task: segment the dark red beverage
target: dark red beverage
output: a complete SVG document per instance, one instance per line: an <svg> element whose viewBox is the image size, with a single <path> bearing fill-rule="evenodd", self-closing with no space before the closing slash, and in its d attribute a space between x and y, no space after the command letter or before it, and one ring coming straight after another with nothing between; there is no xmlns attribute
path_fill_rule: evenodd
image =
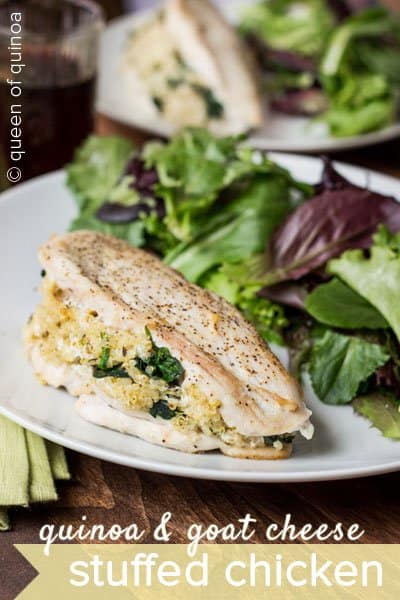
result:
<svg viewBox="0 0 400 600"><path fill-rule="evenodd" d="M64 166L72 157L75 149L93 129L93 115L95 78L79 81L79 66L73 61L59 61L60 81L54 85L46 84L46 74L49 68L49 61L46 56L35 56L33 68L31 57L26 58L27 69L34 69L38 76L38 81L42 82L40 87L36 87L31 77L26 77L26 82L21 86L22 92L20 98L12 98L9 84L0 81L0 129L7 168L15 164L21 169L24 180ZM18 121L18 113L21 120L21 142L11 134L17 134L15 126ZM11 151L16 158L21 151L21 158L17 161L11 161ZM67 80L79 82L67 84Z"/></svg>
<svg viewBox="0 0 400 600"><path fill-rule="evenodd" d="M6 0L0 7L0 169L9 183L15 183L62 167L72 159L75 150L93 129L94 98L99 34L103 24L101 9L89 0Z"/></svg>

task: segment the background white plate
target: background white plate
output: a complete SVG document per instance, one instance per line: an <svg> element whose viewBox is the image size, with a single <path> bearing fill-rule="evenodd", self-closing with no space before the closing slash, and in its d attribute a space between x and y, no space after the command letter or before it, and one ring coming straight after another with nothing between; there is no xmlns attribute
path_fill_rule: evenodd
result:
<svg viewBox="0 0 400 600"><path fill-rule="evenodd" d="M136 14L122 17L115 20L109 25L103 34L100 56L100 62L97 104L97 110L113 119L134 127L167 137L171 135L172 129L161 117L145 93L140 82L133 73L121 75L121 55L129 33L149 18L155 11L145 11ZM334 138L329 135L324 124L310 126L310 118L296 117L275 113L269 113L261 129L251 135L250 142L259 149L298 152L331 152L370 145L388 140L400 136L400 122L375 132L347 138ZM240 2L226 3L228 19L234 20L234 15Z"/></svg>
<svg viewBox="0 0 400 600"><path fill-rule="evenodd" d="M233 459L216 453L189 455L151 445L143 441L86 423L73 410L74 400L65 392L41 386L24 357L21 341L21 329L38 301L37 287L40 280L40 268L36 258L37 247L52 234L64 232L75 213L74 200L64 186L63 172L56 172L15 187L0 196L0 254L2 258L0 272L1 307L0 314L0 412L42 436L82 452L114 462L158 472L202 478L236 481L303 481L345 478L386 472L400 469L400 443L385 439L362 418L354 414L350 407L332 407L323 404L316 399L310 389L306 389L306 401L312 409L316 432L313 441L297 440L295 445L293 457L285 461L252 461ZM321 167L319 159L298 156L272 155L281 164L291 170L294 176L310 182L318 181ZM371 188L393 195L400 199L400 182L392 178L370 172L368 179ZM365 185L368 173L359 168L341 165L340 170L355 182Z"/></svg>

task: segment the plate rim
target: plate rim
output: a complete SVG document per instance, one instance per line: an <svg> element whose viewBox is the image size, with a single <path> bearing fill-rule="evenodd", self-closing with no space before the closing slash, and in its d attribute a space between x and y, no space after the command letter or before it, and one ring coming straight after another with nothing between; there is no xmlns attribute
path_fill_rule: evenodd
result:
<svg viewBox="0 0 400 600"><path fill-rule="evenodd" d="M367 466L346 466L317 470L291 472L283 471L246 471L193 466L179 464L127 454L102 447L93 442L86 442L80 441L65 433L59 433L48 425L37 422L33 416L24 416L16 409L10 408L0 400L0 414L8 418L42 437L72 450L110 462L133 468L175 476L231 482L258 483L286 483L339 480L378 475L393 472L400 470L400 459L384 459L378 464ZM13 186L0 194L0 205L8 201L15 193L19 193L44 181L48 182L52 185L65 187L65 170L60 169ZM340 168L349 168L361 173L367 173L388 180L391 184L400 186L400 180L394 176L353 164L340 161L333 161ZM304 160L315 166L320 165L320 158L297 153L271 152L272 157L276 160L280 157L289 161Z"/></svg>
<svg viewBox="0 0 400 600"><path fill-rule="evenodd" d="M292 140L267 137L257 137L257 131L249 131L249 142L258 149L291 153L308 153L329 152L334 153L342 151L365 147L376 144L380 144L400 137L400 118L399 120L381 129L354 136L339 138L331 136L323 138L309 138L307 146L296 140ZM171 136L170 126L165 122L165 127L158 127L156 123L154 128L141 128L140 119L128 119L118 113L118 108L116 109L107 102L100 95L102 75L104 71L99 63L98 78L98 87L96 97L96 111L105 116L125 126L138 129L145 134L167 137ZM106 37L113 34L113 29L126 25L130 22L133 27L148 19L157 12L158 6L144 9L114 18L107 25L103 33L101 41L101 49L105 43ZM287 120L291 119L290 115L286 115ZM306 135L301 139L308 139Z"/></svg>
<svg viewBox="0 0 400 600"><path fill-rule="evenodd" d="M157 461L153 459L145 459L135 456L130 456L111 450L103 449L94 443L89 443L75 440L71 437L64 434L60 434L34 422L32 418L25 418L14 411L0 405L0 414L21 426L46 439L74 451L109 462L136 469L148 471L165 475L208 480L241 483L295 483L342 480L379 475L399 471L400 467L400 460L384 462L378 465L361 467L346 467L331 469L324 471L318 470L312 471L286 472L238 471L222 469L213 469L202 467L196 467ZM247 459L235 459L243 461Z"/></svg>

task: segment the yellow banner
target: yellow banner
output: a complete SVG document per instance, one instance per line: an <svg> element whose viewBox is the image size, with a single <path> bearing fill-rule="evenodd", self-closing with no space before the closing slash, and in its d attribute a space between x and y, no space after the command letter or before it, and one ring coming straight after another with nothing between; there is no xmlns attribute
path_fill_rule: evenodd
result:
<svg viewBox="0 0 400 600"><path fill-rule="evenodd" d="M392 600L400 597L400 545L364 545L358 544L314 545L296 544L288 545L266 544L199 545L195 555L189 555L187 545L163 544L101 545L53 544L47 557L43 545L21 545L15 546L39 573L29 586L18 596L18 600L123 600L127 599L148 600L210 600L219 599L257 600L264 598L275 600L334 600L338 599L377 600Z"/></svg>

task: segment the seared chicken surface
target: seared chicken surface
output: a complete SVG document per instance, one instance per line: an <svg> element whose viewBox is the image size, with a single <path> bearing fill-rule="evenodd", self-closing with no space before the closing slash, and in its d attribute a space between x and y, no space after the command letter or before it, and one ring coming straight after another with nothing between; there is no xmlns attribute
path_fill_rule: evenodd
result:
<svg viewBox="0 0 400 600"><path fill-rule="evenodd" d="M155 107L165 120L177 128L185 126L206 126L218 133L239 133L260 125L263 119L262 103L258 88L253 61L240 37L208 0L169 0L161 12L133 32L128 41L123 55L122 72L136 74Z"/></svg>
<svg viewBox="0 0 400 600"><path fill-rule="evenodd" d="M219 449L225 454L246 458L282 458L290 455L292 436L299 429L307 438L313 433L309 421L310 412L304 405L300 386L289 375L255 330L233 306L218 296L189 283L178 273L166 266L156 257L114 238L93 232L79 231L50 239L40 250L39 257L46 274L42 286L43 299L26 328L25 338L30 360L42 382L57 387L64 387L78 398L77 409L83 417L98 424L141 437L152 442L188 452Z"/></svg>

